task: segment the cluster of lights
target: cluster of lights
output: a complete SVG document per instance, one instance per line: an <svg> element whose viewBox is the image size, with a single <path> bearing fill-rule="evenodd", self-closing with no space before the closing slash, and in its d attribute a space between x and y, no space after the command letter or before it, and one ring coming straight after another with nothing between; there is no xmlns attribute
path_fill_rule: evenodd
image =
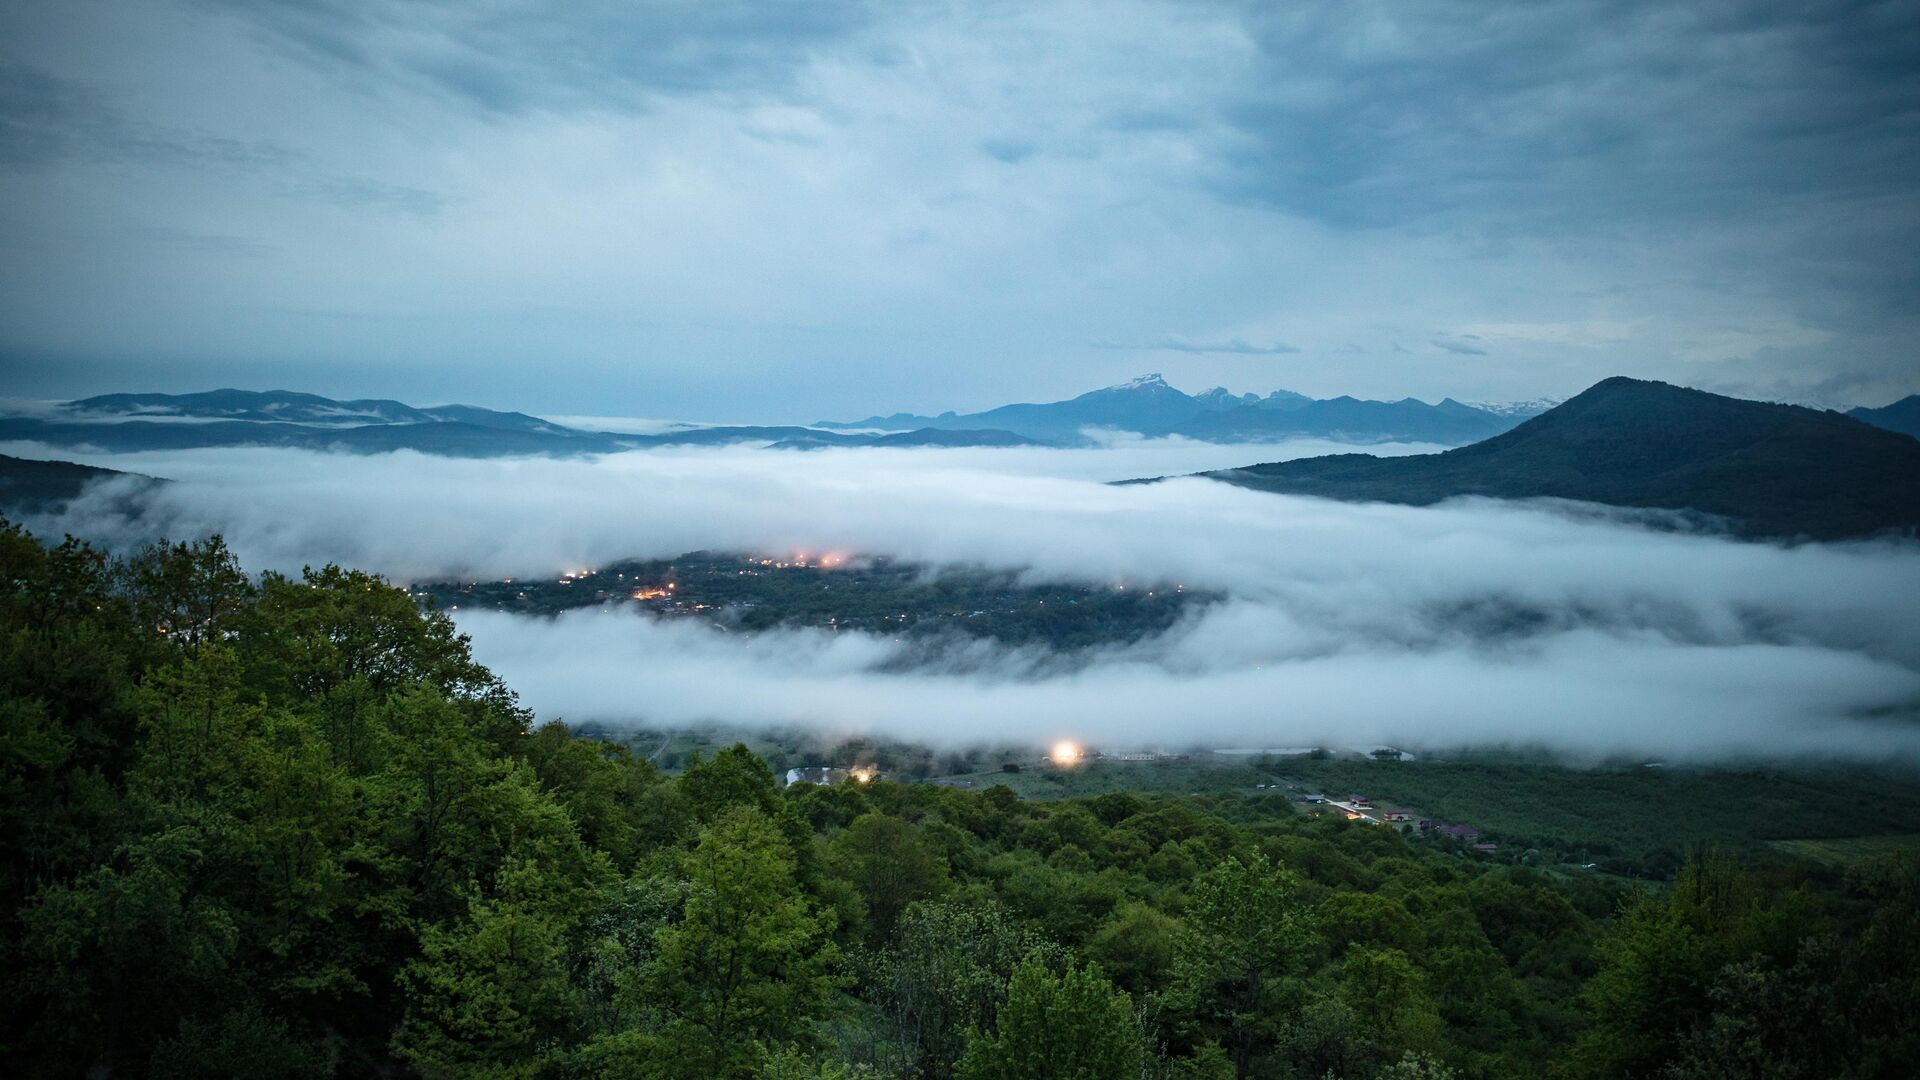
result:
<svg viewBox="0 0 1920 1080"><path fill-rule="evenodd" d="M825 553L814 559L808 551L798 551L789 559L763 558L748 560L761 566L776 568L803 568L814 567L830 569L846 565L850 559L846 553L832 552Z"/></svg>

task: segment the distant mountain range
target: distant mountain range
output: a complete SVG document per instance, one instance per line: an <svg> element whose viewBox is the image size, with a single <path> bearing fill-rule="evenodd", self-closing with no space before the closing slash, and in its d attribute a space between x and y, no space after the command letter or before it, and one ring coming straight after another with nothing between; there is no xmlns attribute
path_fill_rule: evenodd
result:
<svg viewBox="0 0 1920 1080"><path fill-rule="evenodd" d="M385 399L337 400L303 392L222 390L191 394L112 394L63 403L44 413L0 417L0 440L28 440L59 446L87 446L118 452L245 446L265 446L368 453L407 449L446 456L563 455L603 453L665 445L717 445L746 442L809 448L831 446L963 446L1032 444L1032 439L1004 431L927 431L881 434L822 431L800 426L693 426L665 433L646 435L576 429L524 414L458 404L423 408Z"/></svg>
<svg viewBox="0 0 1920 1080"><path fill-rule="evenodd" d="M1844 539L1879 534L1920 535L1920 440L1897 431L1913 424L1920 397L1848 414L1737 399L1661 383L1614 377L1484 440L1442 453L1388 458L1350 453L1199 474L1256 489L1341 499L1425 505L1462 495L1510 499L1555 498L1624 507L1697 512L1725 519L1738 535L1756 538ZM587 453L680 443L755 442L784 450L846 446L1020 446L1039 440L1007 429L920 427L880 434L801 427L711 427L651 436L584 431L524 415L456 405L423 409L385 400L339 401L302 394L217 391L192 395L112 395L70 403L46 415L0 418L0 437L118 450L261 445L373 451L405 448L450 455ZM1263 398L1215 391L1189 397L1150 376L1063 403L1003 407L977 417L1060 433L1069 416L1101 417L1103 425L1162 430L1178 415L1185 430L1219 433L1285 430L1247 419L1253 414L1312 417L1346 434L1422 416L1419 439L1466 432L1492 413L1449 400L1437 405L1313 399L1280 391ZM0 510L17 513L55 510L93 481L130 474L76 464L0 456ZM128 491L124 511L137 517L144 485Z"/></svg>
<svg viewBox="0 0 1920 1080"><path fill-rule="evenodd" d="M500 430L554 434L568 434L570 429L522 413L498 411L460 404L419 408L389 399L362 399L342 401L311 394L286 391L259 392L225 389L191 394L110 394L67 402L64 410L77 420L222 420L279 423L326 427L435 423L461 423Z"/></svg>
<svg viewBox="0 0 1920 1080"><path fill-rule="evenodd" d="M1656 382L1614 377L1501 435L1445 453L1388 458L1349 454L1256 465L1202 475L1250 488L1347 500L1424 505L1463 495L1506 499L1559 498L1625 507L1699 511L1729 520L1735 532L1748 537L1839 539L1886 533L1920 535L1920 441L1834 412L1737 399Z"/></svg>
<svg viewBox="0 0 1920 1080"><path fill-rule="evenodd" d="M1157 373L1064 400L1040 404L1012 404L969 415L947 412L934 416L899 413L849 422L820 421L814 427L840 430L999 429L1058 446L1086 443L1085 429L1113 429L1153 436L1180 436L1214 442L1263 441L1317 436L1359 442L1410 441L1461 444L1499 434L1551 404L1530 403L1478 408L1448 398L1435 406L1409 397L1392 403L1343 397L1319 400L1281 389L1262 397L1215 388L1192 396L1173 388Z"/></svg>
<svg viewBox="0 0 1920 1080"><path fill-rule="evenodd" d="M784 449L840 447L1001 447L1027 445L1086 445L1088 428L1236 443L1312 436L1360 442L1412 441L1460 445L1506 431L1536 410L1535 404L1477 407L1447 399L1434 406L1411 398L1391 403L1342 397L1319 400L1288 391L1234 395L1221 387L1188 396L1155 374L1056 403L1007 405L981 413L923 417L902 413L845 424L695 426L649 434L587 430L520 413L457 404L421 407L387 399L338 400L308 393L225 389L190 394L120 393L75 400L32 414L0 416L0 438L125 452L244 446L267 446L364 453L410 450L447 456L566 455L614 452L655 446L754 443Z"/></svg>

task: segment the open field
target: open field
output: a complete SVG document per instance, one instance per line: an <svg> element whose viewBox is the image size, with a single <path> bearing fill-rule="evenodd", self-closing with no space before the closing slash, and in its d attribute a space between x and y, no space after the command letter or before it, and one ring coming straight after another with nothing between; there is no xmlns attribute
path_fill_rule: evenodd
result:
<svg viewBox="0 0 1920 1080"><path fill-rule="evenodd" d="M1877 768L1799 767L1720 769L1629 766L1578 768L1542 762L1491 760L1356 761L1295 759L1271 761L1263 766L1269 775L1303 792L1369 795L1380 807L1405 806L1420 816L1477 827L1487 838L1570 861L1591 862L1643 872L1664 873L1688 846L1709 845L1759 850L1781 841L1833 842L1855 838L1920 837L1920 776Z"/></svg>
<svg viewBox="0 0 1920 1080"><path fill-rule="evenodd" d="M1375 761L1344 753L1326 757L1227 757L1204 753L1149 762L1089 761L1061 770L1030 751L943 753L910 744L851 742L830 746L778 733L741 738L722 730L634 735L632 742L641 753L660 751L655 762L669 772L682 770L695 752L706 758L740 740L782 774L789 766L870 762L892 779L982 790L1001 784L1026 800L1055 801L1124 792L1194 796L1215 812L1242 821L1292 816L1306 810L1302 794L1367 795L1381 811L1397 806L1445 823L1470 825L1501 847L1498 857L1541 865L1568 864L1637 876L1668 877L1690 847L1713 846L1760 857L1788 857L1837 866L1873 855L1920 849L1920 774L1883 767L1787 766L1708 768L1614 764L1582 767L1524 755L1426 756L1411 762Z"/></svg>
<svg viewBox="0 0 1920 1080"><path fill-rule="evenodd" d="M1781 840L1772 842L1770 847L1795 857L1834 866L1843 866L1884 856L1920 852L1920 835L1910 834L1817 839Z"/></svg>

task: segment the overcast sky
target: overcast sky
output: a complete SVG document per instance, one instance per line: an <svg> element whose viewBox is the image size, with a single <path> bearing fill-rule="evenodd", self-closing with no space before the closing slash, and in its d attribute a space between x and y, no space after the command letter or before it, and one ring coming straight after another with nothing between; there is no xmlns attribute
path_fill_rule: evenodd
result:
<svg viewBox="0 0 1920 1080"><path fill-rule="evenodd" d="M464 0L12 0L0 21L0 394L43 396L236 385L576 413L795 421L1053 399L1151 370L1184 388L1491 399L1567 396L1612 373L1827 405L1880 404L1920 389L1920 8L1910 2L1536 3L783 3Z"/></svg>

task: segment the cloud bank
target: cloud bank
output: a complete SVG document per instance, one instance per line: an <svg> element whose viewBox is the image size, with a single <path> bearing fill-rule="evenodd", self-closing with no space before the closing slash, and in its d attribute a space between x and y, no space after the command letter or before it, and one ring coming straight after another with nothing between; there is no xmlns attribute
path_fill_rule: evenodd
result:
<svg viewBox="0 0 1920 1080"><path fill-rule="evenodd" d="M741 448L648 451L588 460L453 460L406 453L361 457L255 450L97 458L105 464L173 477L142 524L180 536L221 529L251 569L336 560L408 580L541 574L623 558L713 550L839 549L922 561L1019 569L1033 578L1096 584L1170 582L1229 595L1158 638L1063 659L971 643L935 665L901 669L905 645L883 637L798 631L746 636L601 609L541 621L485 612L459 613L479 652L540 715L629 724L807 725L936 741L1042 740L1066 733L1107 745L1520 744L1577 752L1678 757L1803 754L1908 758L1920 751L1920 550L1910 544L1772 546L1647 527L1595 508L1460 501L1430 508L1343 504L1254 492L1196 479L1117 488L1099 481L1321 451L1317 445L1218 448L1176 440L1123 440L1102 449L840 450L790 453ZM131 540L104 490L81 500L64 520L33 524Z"/></svg>

